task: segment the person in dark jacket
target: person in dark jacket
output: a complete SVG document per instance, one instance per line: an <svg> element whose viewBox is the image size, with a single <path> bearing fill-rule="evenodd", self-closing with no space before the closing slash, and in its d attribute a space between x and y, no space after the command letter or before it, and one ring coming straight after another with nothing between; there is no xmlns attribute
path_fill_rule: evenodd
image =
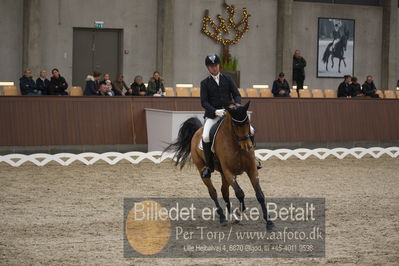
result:
<svg viewBox="0 0 399 266"><path fill-rule="evenodd" d="M47 78L47 71L45 70L41 70L39 74L39 78L37 78L36 83L36 87L38 91L40 91L42 95L44 95L48 94L48 90L50 82Z"/></svg>
<svg viewBox="0 0 399 266"><path fill-rule="evenodd" d="M305 77L305 72L304 68L306 67L306 61L301 55L300 51L298 50L296 50L293 57L293 79L295 82L297 86L297 91L298 93L300 89L304 89L303 88Z"/></svg>
<svg viewBox="0 0 399 266"><path fill-rule="evenodd" d="M114 85L111 80L110 74L106 73L103 74L103 78L100 82L100 84L106 84L107 90L109 94L113 94L111 95L109 96L115 96L116 94L115 90L114 89Z"/></svg>
<svg viewBox="0 0 399 266"><path fill-rule="evenodd" d="M373 77L370 75L368 76L367 77L365 82L362 86L362 90L364 95L367 96L374 98L379 98L379 96L376 92L376 87L373 81Z"/></svg>
<svg viewBox="0 0 399 266"><path fill-rule="evenodd" d="M110 96L109 92L108 94L108 88L107 90L106 84L102 83L99 86L99 88L96 93L95 95L100 96Z"/></svg>
<svg viewBox="0 0 399 266"><path fill-rule="evenodd" d="M95 71L92 76L90 75L87 76L86 80L86 84L85 88L84 93L85 96L96 95L99 88L99 81L101 74L100 72Z"/></svg>
<svg viewBox="0 0 399 266"><path fill-rule="evenodd" d="M202 144L205 156L206 166L202 169L201 174L202 178L210 178L213 170L212 167L212 155L210 137L210 131L213 125L217 123L219 119L225 115L224 107L233 104L241 104L241 97L236 85L230 76L226 75L220 73L220 58L215 54L206 56L205 60L205 64L210 74L208 77L201 81L200 88L200 94L201 106L206 110L204 115L205 121L202 136ZM250 132L252 143L254 143L254 130L252 126L250 128ZM258 163L258 168L262 167Z"/></svg>
<svg viewBox="0 0 399 266"><path fill-rule="evenodd" d="M358 79L356 77L352 77L351 80L350 89L350 93L352 97L360 97L364 96L363 92L362 91L361 86L358 82Z"/></svg>
<svg viewBox="0 0 399 266"><path fill-rule="evenodd" d="M351 80L351 76L349 75L345 75L344 77L344 81L341 83L340 84L337 90L337 97L341 97L350 98L352 97L350 85Z"/></svg>
<svg viewBox="0 0 399 266"><path fill-rule="evenodd" d="M163 80L161 77L159 72L157 71L156 70L153 74L153 77L149 80L148 85L147 91L147 95L151 96L156 95L160 96L163 95L164 95L165 91L165 86L164 88Z"/></svg>
<svg viewBox="0 0 399 266"><path fill-rule="evenodd" d="M51 80L49 86L49 95L67 95L67 93L66 91L68 87L68 85L64 77L61 76L59 70L56 68L55 67L52 71L52 75Z"/></svg>
<svg viewBox="0 0 399 266"><path fill-rule="evenodd" d="M143 77L139 75L135 77L134 81L131 85L130 88L126 94L126 95L131 96L146 96L147 94L147 92L145 84L143 82Z"/></svg>
<svg viewBox="0 0 399 266"><path fill-rule="evenodd" d="M23 76L19 79L20 83L20 90L22 95L40 95L41 93L42 92L37 90L35 82L32 77L32 72L30 69L26 69L24 72Z"/></svg>
<svg viewBox="0 0 399 266"><path fill-rule="evenodd" d="M282 71L279 75L278 79L273 82L272 92L274 96L275 97L290 97L290 88L289 84L285 78L285 75Z"/></svg>
<svg viewBox="0 0 399 266"><path fill-rule="evenodd" d="M128 89L129 89L124 80L124 76L123 75L119 75L116 80L115 80L113 84L114 86L115 95L120 96L125 96L125 90L127 93Z"/></svg>

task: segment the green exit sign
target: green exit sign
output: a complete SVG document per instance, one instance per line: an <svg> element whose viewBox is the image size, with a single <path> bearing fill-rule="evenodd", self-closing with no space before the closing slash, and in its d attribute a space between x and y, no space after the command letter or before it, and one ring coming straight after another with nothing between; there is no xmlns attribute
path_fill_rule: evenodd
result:
<svg viewBox="0 0 399 266"><path fill-rule="evenodd" d="M102 21L95 21L95 28L99 29L104 28L104 22Z"/></svg>

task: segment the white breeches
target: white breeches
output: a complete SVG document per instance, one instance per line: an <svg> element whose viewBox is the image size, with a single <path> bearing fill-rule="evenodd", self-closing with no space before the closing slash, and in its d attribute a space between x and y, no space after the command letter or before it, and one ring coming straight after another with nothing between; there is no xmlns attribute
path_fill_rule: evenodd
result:
<svg viewBox="0 0 399 266"><path fill-rule="evenodd" d="M203 132L202 136L202 140L206 143L209 143L210 141L210 131L213 125L217 123L220 118L221 117L217 117L213 119L209 118L206 118L205 120ZM255 134L254 129L251 124L250 127L250 134L253 135Z"/></svg>

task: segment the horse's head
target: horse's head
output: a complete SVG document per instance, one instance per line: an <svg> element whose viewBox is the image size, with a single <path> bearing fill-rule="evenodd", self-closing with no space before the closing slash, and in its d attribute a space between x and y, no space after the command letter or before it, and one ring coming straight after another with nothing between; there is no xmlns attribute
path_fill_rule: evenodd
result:
<svg viewBox="0 0 399 266"><path fill-rule="evenodd" d="M250 127L249 118L247 114L247 111L249 107L250 102L249 102L243 106L239 105L231 105L225 109L228 111L228 116L230 116L233 134L237 137L237 141L239 142L240 148L248 151L252 148L253 144L250 138Z"/></svg>

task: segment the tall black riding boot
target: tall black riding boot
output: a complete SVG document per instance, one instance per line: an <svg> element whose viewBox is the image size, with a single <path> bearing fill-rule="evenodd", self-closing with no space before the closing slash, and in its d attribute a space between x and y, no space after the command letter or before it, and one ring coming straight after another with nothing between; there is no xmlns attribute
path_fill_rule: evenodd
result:
<svg viewBox="0 0 399 266"><path fill-rule="evenodd" d="M212 169L213 162L212 161L212 154L211 147L212 143L208 143L202 142L203 149L205 157L206 166L204 168L202 172L202 178L210 178L213 170Z"/></svg>
<svg viewBox="0 0 399 266"><path fill-rule="evenodd" d="M255 148L256 145L255 144L254 135L250 135L250 137L253 147ZM257 169L262 169L262 167L261 162L257 159L256 158L257 162Z"/></svg>

